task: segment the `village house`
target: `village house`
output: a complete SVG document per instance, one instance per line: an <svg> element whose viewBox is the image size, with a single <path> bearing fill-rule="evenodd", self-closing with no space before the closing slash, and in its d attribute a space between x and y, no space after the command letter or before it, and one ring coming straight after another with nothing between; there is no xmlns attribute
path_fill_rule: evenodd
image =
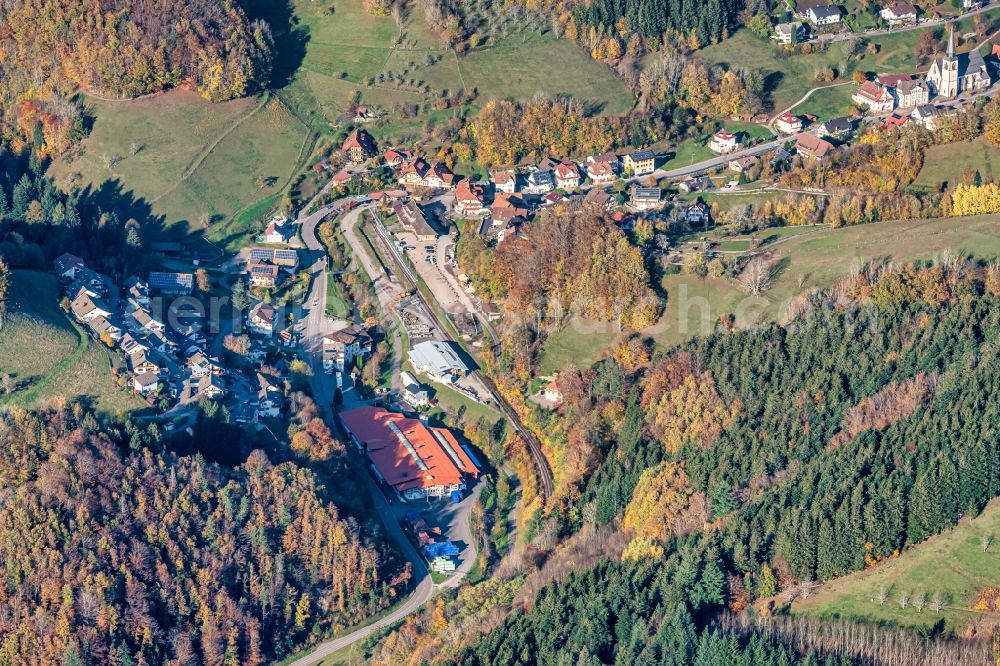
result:
<svg viewBox="0 0 1000 666"><path fill-rule="evenodd" d="M943 97L954 97L963 92L978 91L988 88L992 82L982 55L977 48L967 53L956 55L954 43L954 28L950 31L947 51L944 57L935 58L926 75L927 82L935 95Z"/></svg>
<svg viewBox="0 0 1000 666"><path fill-rule="evenodd" d="M85 324L98 317L102 317L106 318L111 316L111 312L101 299L93 296L84 289L81 290L71 303L70 307L71 311L77 320Z"/></svg>
<svg viewBox="0 0 1000 666"><path fill-rule="evenodd" d="M802 131L803 127L803 122L801 118L786 111L775 119L775 126L778 131L788 134L796 133Z"/></svg>
<svg viewBox="0 0 1000 666"><path fill-rule="evenodd" d="M452 189L455 185L456 176L443 163L437 162L429 171L425 176L423 186L438 189Z"/></svg>
<svg viewBox="0 0 1000 666"><path fill-rule="evenodd" d="M525 204L518 196L504 193L498 193L495 197L492 205L490 209L490 217L494 226L499 226L507 223L516 217L526 217L528 214L528 210Z"/></svg>
<svg viewBox="0 0 1000 666"><path fill-rule="evenodd" d="M140 395L147 396L156 392L161 385L157 374L145 373L143 374L135 374L132 378L133 390Z"/></svg>
<svg viewBox="0 0 1000 666"><path fill-rule="evenodd" d="M737 136L722 128L713 136L709 144L709 149L718 154L725 154L736 151L739 147Z"/></svg>
<svg viewBox="0 0 1000 666"><path fill-rule="evenodd" d="M431 166L420 156L403 165L398 182L406 188L421 187L440 189L450 189L454 187L455 181L455 175L445 166L441 162Z"/></svg>
<svg viewBox="0 0 1000 666"><path fill-rule="evenodd" d="M298 252L293 249L272 248L264 247L254 247L249 250L248 267L252 267L256 265L271 265L278 269L284 269L290 272L295 272L299 265L299 259ZM278 275L275 271L274 278ZM254 272L251 271L251 279Z"/></svg>
<svg viewBox="0 0 1000 666"><path fill-rule="evenodd" d="M197 378L197 382L191 382L194 384L196 395L202 396L209 399L216 399L222 397L225 392L222 380L217 376L211 373Z"/></svg>
<svg viewBox="0 0 1000 666"><path fill-rule="evenodd" d="M132 354L147 350L147 346L133 337L130 333L126 333L119 342L119 346L125 354L131 356Z"/></svg>
<svg viewBox="0 0 1000 666"><path fill-rule="evenodd" d="M915 5L895 2L884 7L880 12L881 18L891 27L907 24L916 24L918 11Z"/></svg>
<svg viewBox="0 0 1000 666"><path fill-rule="evenodd" d="M394 211L400 224L416 236L417 240L421 242L432 242L436 240L438 235L435 230L426 219L420 207L411 200L404 203L398 203L393 206Z"/></svg>
<svg viewBox="0 0 1000 666"><path fill-rule="evenodd" d="M929 86L925 81L909 74L893 74L879 76L877 80L881 84L887 87L893 95L896 107L909 108L928 103L929 97Z"/></svg>
<svg viewBox="0 0 1000 666"><path fill-rule="evenodd" d="M624 170L634 176L640 176L652 174L655 170L655 154L650 150L638 150L625 155L623 161L623 166Z"/></svg>
<svg viewBox="0 0 1000 666"><path fill-rule="evenodd" d="M517 216L501 224L497 232L497 245L507 241L521 236L521 230L526 221L523 217Z"/></svg>
<svg viewBox="0 0 1000 666"><path fill-rule="evenodd" d="M258 384L258 398L257 411L258 415L265 418L276 418L280 417L283 398L281 391L262 374L257 372L256 377Z"/></svg>
<svg viewBox="0 0 1000 666"><path fill-rule="evenodd" d="M517 192L517 172L511 168L491 172L491 181L496 191L511 194Z"/></svg>
<svg viewBox="0 0 1000 666"><path fill-rule="evenodd" d="M834 146L825 140L811 134L803 134L799 138L795 145L796 152L805 159L813 159L821 161L827 157L833 150Z"/></svg>
<svg viewBox="0 0 1000 666"><path fill-rule="evenodd" d="M137 277L130 277L125 284L125 296L130 303L134 303L139 307L147 307L150 305L149 288L146 282Z"/></svg>
<svg viewBox="0 0 1000 666"><path fill-rule="evenodd" d="M883 120L878 126L880 130L887 131L892 131L906 125L909 121L909 116L894 113Z"/></svg>
<svg viewBox="0 0 1000 666"><path fill-rule="evenodd" d="M412 153L406 149L388 148L384 155L384 161L386 165L391 168L397 168L412 159Z"/></svg>
<svg viewBox="0 0 1000 666"><path fill-rule="evenodd" d="M160 366L152 360L150 356L145 350L135 352L129 356L129 363L131 371L136 375L149 373L158 375L160 371Z"/></svg>
<svg viewBox="0 0 1000 666"><path fill-rule="evenodd" d="M91 330L99 339L105 335L112 341L120 339L123 332L121 328L103 316L98 316L87 322L88 326Z"/></svg>
<svg viewBox="0 0 1000 666"><path fill-rule="evenodd" d="M581 178L580 170L576 163L569 161L563 161L555 166L553 171L557 188L565 190L573 190L579 187Z"/></svg>
<svg viewBox="0 0 1000 666"><path fill-rule="evenodd" d="M400 376L402 385L402 396L405 402L415 407L427 406L429 403L429 395L427 389L422 386L409 372L403 371Z"/></svg>
<svg viewBox="0 0 1000 666"><path fill-rule="evenodd" d="M353 121L356 123L361 123L369 121L375 117L374 113L366 106L357 106L354 111Z"/></svg>
<svg viewBox="0 0 1000 666"><path fill-rule="evenodd" d="M645 188L635 187L631 189L630 206L637 211L646 211L661 208L663 204L662 193L659 188Z"/></svg>
<svg viewBox="0 0 1000 666"><path fill-rule="evenodd" d="M248 273L251 286L256 287L269 289L276 286L280 272L280 268L276 265L262 262L253 262L248 267Z"/></svg>
<svg viewBox="0 0 1000 666"><path fill-rule="evenodd" d="M248 326L252 332L266 336L271 336L273 333L276 314L275 308L270 304L262 302L257 302L251 309L248 315Z"/></svg>
<svg viewBox="0 0 1000 666"><path fill-rule="evenodd" d="M836 5L820 5L811 7L808 9L808 17L811 22L818 26L835 24L841 22L841 10Z"/></svg>
<svg viewBox="0 0 1000 666"><path fill-rule="evenodd" d="M207 357L205 353L198 351L187 360L187 366L190 370L191 376L201 378L220 371L221 369L217 366Z"/></svg>
<svg viewBox="0 0 1000 666"><path fill-rule="evenodd" d="M468 216L476 216L485 214L489 211L486 205L486 190L484 186L467 178L459 182L455 191L455 209L461 214Z"/></svg>
<svg viewBox="0 0 1000 666"><path fill-rule="evenodd" d="M849 135L853 130L853 123L846 117L839 117L827 121L821 124L818 129L819 136L826 137L842 138Z"/></svg>
<svg viewBox="0 0 1000 666"><path fill-rule="evenodd" d="M556 375L542 387L540 393L541 397L550 402L557 404L563 402L563 396L558 379L558 375Z"/></svg>
<svg viewBox="0 0 1000 666"><path fill-rule="evenodd" d="M295 224L290 221L287 217L280 215L275 215L270 221L262 236L265 243L278 244L289 244L295 235Z"/></svg>
<svg viewBox="0 0 1000 666"><path fill-rule="evenodd" d="M731 160L728 164L729 169L737 173L745 173L757 165L759 161L757 157L753 156L746 156L744 157L738 158Z"/></svg>
<svg viewBox="0 0 1000 666"><path fill-rule="evenodd" d="M83 259L75 255L68 253L64 253L53 261L55 272L59 277L71 280L76 278L77 273L86 267Z"/></svg>
<svg viewBox="0 0 1000 666"><path fill-rule="evenodd" d="M342 145L342 149L347 155L351 162L357 164L363 162L370 157L374 156L377 152L374 140L370 134L364 129L356 128L347 137Z"/></svg>
<svg viewBox="0 0 1000 666"><path fill-rule="evenodd" d="M323 339L323 365L326 370L334 368L341 372L353 365L354 359L370 352L371 348L371 338L365 330L351 326L326 335Z"/></svg>
<svg viewBox="0 0 1000 666"><path fill-rule="evenodd" d="M162 320L147 309L137 309L131 313L131 317L139 328L152 332L162 332L167 328Z"/></svg>
<svg viewBox="0 0 1000 666"><path fill-rule="evenodd" d="M932 131L936 129L938 120L941 115L940 109L930 104L925 104L918 107L912 111L909 117L910 120Z"/></svg>
<svg viewBox="0 0 1000 666"><path fill-rule="evenodd" d="M592 162L587 165L587 174L591 181L596 185L605 185L612 184L617 178L616 173L611 163L602 161Z"/></svg>
<svg viewBox="0 0 1000 666"><path fill-rule="evenodd" d="M793 45L799 42L804 36L805 29L801 22L795 21L776 25L772 37L778 44L785 45Z"/></svg>
<svg viewBox="0 0 1000 666"><path fill-rule="evenodd" d="M707 205L699 199L692 202L686 203L681 202L676 205L673 212L676 220L691 227L700 226L707 228L710 222L710 211Z"/></svg>
<svg viewBox="0 0 1000 666"><path fill-rule="evenodd" d="M678 183L678 190L683 193L690 193L704 191L711 188L713 185L711 179L704 175L699 176L689 176L685 178Z"/></svg>
<svg viewBox="0 0 1000 666"><path fill-rule="evenodd" d="M525 193L534 194L544 194L554 189L555 185L555 181L552 172L548 170L537 169L528 174L524 190Z"/></svg>
<svg viewBox="0 0 1000 666"><path fill-rule="evenodd" d="M597 156L589 156L587 159L587 164L598 163L605 163L611 166L612 169L616 174L620 172L621 168L621 162L617 154L613 153L607 153Z"/></svg>
<svg viewBox="0 0 1000 666"><path fill-rule="evenodd" d="M156 290L162 294L175 295L189 295L193 292L194 282L193 273L182 273L154 271L149 273L148 282L149 288Z"/></svg>
<svg viewBox="0 0 1000 666"><path fill-rule="evenodd" d="M864 81L852 95L852 99L858 106L866 108L871 112L879 114L890 112L894 108L895 102L893 96L886 87L875 81Z"/></svg>

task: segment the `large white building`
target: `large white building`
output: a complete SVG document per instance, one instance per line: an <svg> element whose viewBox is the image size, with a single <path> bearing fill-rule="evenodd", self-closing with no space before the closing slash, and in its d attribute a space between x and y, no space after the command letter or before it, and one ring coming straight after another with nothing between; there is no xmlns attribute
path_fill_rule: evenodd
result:
<svg viewBox="0 0 1000 666"><path fill-rule="evenodd" d="M416 371L427 375L435 381L443 383L452 383L455 379L468 373L469 369L449 343L438 341L425 341L414 346L408 353L408 357Z"/></svg>
<svg viewBox="0 0 1000 666"><path fill-rule="evenodd" d="M954 48L954 28L950 32L947 52L944 57L935 59L927 73L927 81L936 95L944 97L954 97L964 92L984 90L990 86L990 77L984 59L977 48L968 53L956 55Z"/></svg>

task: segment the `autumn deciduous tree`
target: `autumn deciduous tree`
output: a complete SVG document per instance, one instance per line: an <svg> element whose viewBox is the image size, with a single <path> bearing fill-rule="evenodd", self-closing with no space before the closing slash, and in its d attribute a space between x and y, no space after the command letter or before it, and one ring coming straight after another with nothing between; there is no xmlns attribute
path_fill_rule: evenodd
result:
<svg viewBox="0 0 1000 666"><path fill-rule="evenodd" d="M643 472L637 483L631 500L625 510L623 521L623 527L641 537L646 537L662 540L669 534L673 523L682 513L686 507L691 491L688 487L688 480L682 464L677 463L662 463Z"/></svg>

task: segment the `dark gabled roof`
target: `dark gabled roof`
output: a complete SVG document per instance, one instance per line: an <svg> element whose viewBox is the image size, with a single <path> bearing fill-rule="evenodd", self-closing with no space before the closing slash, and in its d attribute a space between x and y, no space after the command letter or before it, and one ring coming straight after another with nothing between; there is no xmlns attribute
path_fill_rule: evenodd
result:
<svg viewBox="0 0 1000 666"><path fill-rule="evenodd" d="M646 149L644 150L640 150L630 153L630 159L634 161L643 161L653 159L655 159L655 154L650 150Z"/></svg>
<svg viewBox="0 0 1000 666"><path fill-rule="evenodd" d="M833 5L821 5L810 8L810 10L815 16L818 19L828 18L832 16L840 16L841 14L840 9Z"/></svg>
<svg viewBox="0 0 1000 666"><path fill-rule="evenodd" d="M823 125L824 130L828 132L835 133L851 131L853 128L852 122L846 117L839 117L826 121Z"/></svg>

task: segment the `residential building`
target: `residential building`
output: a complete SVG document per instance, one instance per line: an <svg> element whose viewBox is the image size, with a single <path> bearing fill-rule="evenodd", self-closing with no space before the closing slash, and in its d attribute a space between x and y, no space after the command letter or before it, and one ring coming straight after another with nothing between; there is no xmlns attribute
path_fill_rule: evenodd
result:
<svg viewBox="0 0 1000 666"><path fill-rule="evenodd" d="M707 228L710 221L710 211L707 205L699 199L692 202L684 203L680 203L675 207L674 212L675 219L691 227L698 226L703 226Z"/></svg>
<svg viewBox="0 0 1000 666"><path fill-rule="evenodd" d="M841 138L849 135L853 130L853 123L848 117L839 117L827 121L821 124L818 130L819 136L824 137L832 137Z"/></svg>
<svg viewBox="0 0 1000 666"><path fill-rule="evenodd" d="M891 131L899 128L905 125L909 122L909 116L894 113L885 119L879 124L879 128L886 131Z"/></svg>
<svg viewBox="0 0 1000 666"><path fill-rule="evenodd" d="M377 151L374 140L370 134L364 129L357 128L350 133L342 145L342 149L347 155L350 161L354 163L360 163L375 155Z"/></svg>
<svg viewBox="0 0 1000 666"><path fill-rule="evenodd" d="M909 119L921 125L927 129L932 131L936 129L938 120L942 114L936 106L929 104L919 106L911 112Z"/></svg>
<svg viewBox="0 0 1000 666"><path fill-rule="evenodd" d="M728 168L733 171L739 173L744 173L748 171L758 164L759 161L757 157L753 156L746 156L744 157L738 158L731 160L728 164Z"/></svg>
<svg viewBox="0 0 1000 666"><path fill-rule="evenodd" d="M437 341L424 341L412 347L408 354L409 359L416 371L424 374L441 383L453 383L455 379L468 373L469 368L449 343Z"/></svg>
<svg viewBox="0 0 1000 666"><path fill-rule="evenodd" d="M125 354L130 356L133 354L146 351L148 348L145 344L135 339L130 333L126 333L119 342L119 346L125 353Z"/></svg>
<svg viewBox="0 0 1000 666"><path fill-rule="evenodd" d="M412 159L412 154L409 150L401 149L391 148L385 151L384 160L386 165L392 168L397 168Z"/></svg>
<svg viewBox="0 0 1000 666"><path fill-rule="evenodd" d="M156 392L160 386L159 378L156 374L146 373L133 375L132 379L133 383L133 390L143 396L147 396Z"/></svg>
<svg viewBox="0 0 1000 666"><path fill-rule="evenodd" d="M269 336L273 335L276 313L275 308L270 304L262 302L257 302L251 309L248 315L248 326L252 332L262 335Z"/></svg>
<svg viewBox="0 0 1000 666"><path fill-rule="evenodd" d="M204 376L199 377L195 385L196 394L209 399L214 399L222 397L225 392L222 380L217 376L213 374L209 374Z"/></svg>
<svg viewBox="0 0 1000 666"><path fill-rule="evenodd" d="M950 31L947 51L944 57L939 57L933 61L926 75L927 82L935 95L943 97L954 97L961 93L984 90L990 86L991 79L984 60L977 47L968 53L956 55L954 44L954 28Z"/></svg>
<svg viewBox="0 0 1000 666"><path fill-rule="evenodd" d="M542 387L540 393L543 398L553 403L561 403L563 400L563 395L560 388L558 380L558 375L556 375Z"/></svg>
<svg viewBox="0 0 1000 666"><path fill-rule="evenodd" d="M455 209L460 213L467 216L476 216L485 214L489 211L486 205L486 188L481 184L474 182L470 179L466 178L458 183L455 192Z"/></svg>
<svg viewBox="0 0 1000 666"><path fill-rule="evenodd" d="M151 374L158 375L160 371L160 367L144 349L130 355L128 361L133 374Z"/></svg>
<svg viewBox="0 0 1000 666"><path fill-rule="evenodd" d="M711 188L713 185L711 179L704 175L699 176L689 176L685 178L678 183L678 188L680 192L689 193L704 191Z"/></svg>
<svg viewBox="0 0 1000 666"><path fill-rule="evenodd" d="M835 147L825 140L811 134L801 134L795 145L796 152L804 158L811 159L822 160L826 158Z"/></svg>
<svg viewBox="0 0 1000 666"><path fill-rule="evenodd" d="M371 338L366 331L358 327L351 326L326 335L323 339L323 361L324 369L335 368L341 372L353 365L354 359L370 352L371 348Z"/></svg>
<svg viewBox="0 0 1000 666"><path fill-rule="evenodd" d="M422 187L438 189L452 189L455 184L455 175L444 165L440 162L431 167L422 157L418 157L404 164L398 180L405 188Z"/></svg>
<svg viewBox="0 0 1000 666"><path fill-rule="evenodd" d="M98 316L91 319L87 322L88 326L95 336L99 338L103 335L107 335L110 340L119 340L122 336L123 332L120 327L103 316Z"/></svg>
<svg viewBox="0 0 1000 666"><path fill-rule="evenodd" d="M718 154L725 154L736 151L739 145L736 135L732 134L723 127L713 136L709 144L709 149Z"/></svg>
<svg viewBox="0 0 1000 666"><path fill-rule="evenodd" d="M447 429L426 426L422 421L378 407L361 407L341 414L341 420L352 442L367 454L372 469L379 479L394 490L402 501L409 501L432 497L447 497L453 491L466 489L466 479L476 479L479 471L467 452Z"/></svg>
<svg viewBox="0 0 1000 666"><path fill-rule="evenodd" d="M621 161L616 153L607 153L600 155L587 157L587 164L598 163L605 163L611 166L612 170L617 174L621 169Z"/></svg>
<svg viewBox="0 0 1000 666"><path fill-rule="evenodd" d="M655 154L650 150L638 150L625 155L623 161L623 168L633 176L640 176L652 174L655 170Z"/></svg>
<svg viewBox="0 0 1000 666"><path fill-rule="evenodd" d="M916 24L918 11L915 5L895 2L884 7L880 12L881 18L890 26L897 26L907 24Z"/></svg>
<svg viewBox="0 0 1000 666"><path fill-rule="evenodd" d="M256 377L258 382L257 407L257 414L262 417L269 418L276 418L280 417L283 400L283 396L280 390L261 373L257 373Z"/></svg>
<svg viewBox="0 0 1000 666"><path fill-rule="evenodd" d="M576 163L569 161L562 161L554 168L553 173L555 177L556 188L566 190L573 190L579 187L581 179L581 175L580 170Z"/></svg>
<svg viewBox="0 0 1000 666"><path fill-rule="evenodd" d="M492 182L496 191L511 194L517 191L517 184L518 176L516 171L511 168L502 170L491 172L491 176Z"/></svg>
<svg viewBox="0 0 1000 666"><path fill-rule="evenodd" d="M551 171L538 169L530 173L527 177L524 192L531 194L544 194L554 189L555 185L555 180Z"/></svg>
<svg viewBox="0 0 1000 666"><path fill-rule="evenodd" d="M878 114L890 112L894 107L895 101L888 88L875 81L864 81L852 95L852 100L859 106L866 108L870 111Z"/></svg>
<svg viewBox="0 0 1000 666"><path fill-rule="evenodd" d="M889 89L894 98L896 107L909 108L928 103L930 89L926 81L909 74L880 75L877 80Z"/></svg>
<svg viewBox="0 0 1000 666"><path fill-rule="evenodd" d="M512 194L498 193L495 197L492 205L490 209L490 217L494 226L497 226L508 223L516 217L526 217L529 213L526 205L520 197Z"/></svg>
<svg viewBox="0 0 1000 666"><path fill-rule="evenodd" d="M70 305L71 311L77 320L81 322L86 323L98 317L102 317L107 318L111 316L111 310L105 305L101 299L93 296L85 289L81 289Z"/></svg>
<svg viewBox="0 0 1000 666"><path fill-rule="evenodd" d="M57 275L62 278L71 279L75 279L78 272L85 268L85 263L83 259L75 255L68 253L64 253L54 260L54 268Z"/></svg>
<svg viewBox="0 0 1000 666"><path fill-rule="evenodd" d="M790 113L791 112L786 112L775 118L775 127L781 132L788 134L796 133L802 131L803 127L803 122L801 118Z"/></svg>
<svg viewBox="0 0 1000 666"><path fill-rule="evenodd" d="M432 242L436 240L438 235L436 231L428 222L419 206L411 200L404 203L398 203L393 206L394 211L400 224L415 235L418 241L423 242Z"/></svg>
<svg viewBox="0 0 1000 666"><path fill-rule="evenodd" d="M248 272L251 286L256 287L269 289L275 287L278 281L280 270L277 265L261 262L255 262L248 265Z"/></svg>
<svg viewBox="0 0 1000 666"><path fill-rule="evenodd" d="M188 295L192 293L194 285L193 273L182 273L153 271L149 273L149 277L148 282L149 288L159 291L160 293L174 295Z"/></svg>
<svg viewBox="0 0 1000 666"><path fill-rule="evenodd" d="M262 236L265 243L278 244L289 244L295 235L295 225L286 216L276 215L270 221Z"/></svg>
<svg viewBox="0 0 1000 666"><path fill-rule="evenodd" d="M521 229L526 220L519 216L511 219L501 225L497 233L497 244L501 244L507 240L513 239L521 236Z"/></svg>
<svg viewBox="0 0 1000 666"><path fill-rule="evenodd" d="M646 211L661 208L663 204L662 193L659 188L645 188L635 187L631 189L630 203L631 207L638 211Z"/></svg>
<svg viewBox="0 0 1000 666"><path fill-rule="evenodd" d="M198 378L207 376L220 370L217 365L212 362L203 352L199 351L187 359L187 366L190 370L191 376Z"/></svg>
<svg viewBox="0 0 1000 666"><path fill-rule="evenodd" d="M299 258L298 253L295 249L290 249L259 247L250 248L249 263L263 263L272 264L278 267L294 272L299 267Z"/></svg>
<svg viewBox="0 0 1000 666"><path fill-rule="evenodd" d="M775 26L772 37L778 44L787 45L793 45L799 42L804 35L805 29L801 22L795 21L789 23L779 24Z"/></svg>
<svg viewBox="0 0 1000 666"><path fill-rule="evenodd" d="M811 22L818 26L834 24L841 22L841 10L836 5L820 5L811 7L808 9L808 17Z"/></svg>
<svg viewBox="0 0 1000 666"><path fill-rule="evenodd" d="M429 404L429 397L427 389L422 386L410 373L403 371L400 376L402 385L402 397L406 402L415 407L425 406Z"/></svg>
<svg viewBox="0 0 1000 666"><path fill-rule="evenodd" d="M587 174L591 181L596 185L606 185L611 184L616 180L617 176L614 168L611 163L603 161L592 162L587 165Z"/></svg>
<svg viewBox="0 0 1000 666"><path fill-rule="evenodd" d="M149 288L148 284L137 277L130 277L125 284L125 296L128 300L128 302L133 304L137 307L147 307L150 305Z"/></svg>
<svg viewBox="0 0 1000 666"><path fill-rule="evenodd" d="M439 162L434 165L425 176L424 181L424 186L437 189L451 189L455 187L456 176L444 164Z"/></svg>

